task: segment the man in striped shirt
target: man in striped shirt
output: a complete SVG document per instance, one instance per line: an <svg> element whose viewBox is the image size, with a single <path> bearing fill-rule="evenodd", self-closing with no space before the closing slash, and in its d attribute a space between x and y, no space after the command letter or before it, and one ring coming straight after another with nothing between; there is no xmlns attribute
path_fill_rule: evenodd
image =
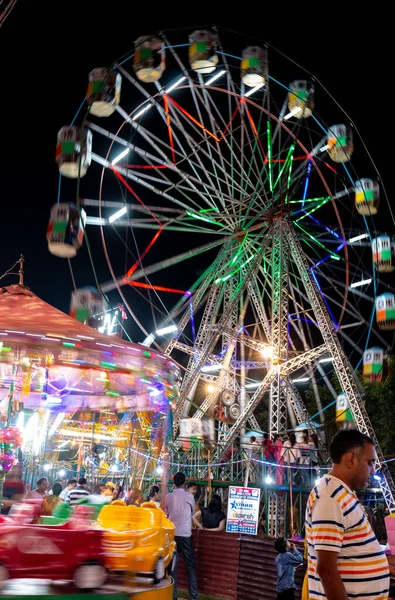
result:
<svg viewBox="0 0 395 600"><path fill-rule="evenodd" d="M76 505L80 501L91 494L87 488L87 481L83 476L78 481L78 485L73 489L70 492L68 496L68 501L72 506Z"/></svg>
<svg viewBox="0 0 395 600"><path fill-rule="evenodd" d="M337 433L330 446L330 453L333 463L331 472L321 478L310 493L306 510L306 534L308 553L309 600L387 600L389 589L389 569L388 560L374 534L365 512L354 491L363 489L374 472L376 456L373 439L356 430L344 430Z"/></svg>

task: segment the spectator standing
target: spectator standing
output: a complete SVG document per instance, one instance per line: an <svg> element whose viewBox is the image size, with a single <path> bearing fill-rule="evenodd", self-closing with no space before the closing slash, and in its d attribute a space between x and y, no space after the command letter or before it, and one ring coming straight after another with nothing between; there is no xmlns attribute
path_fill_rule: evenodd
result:
<svg viewBox="0 0 395 600"><path fill-rule="evenodd" d="M68 500L68 497L70 492L77 486L77 480L73 478L74 479L69 479L67 485L60 494L59 498L65 502L69 501Z"/></svg>
<svg viewBox="0 0 395 600"><path fill-rule="evenodd" d="M203 507L196 512L193 518L199 529L207 529L213 531L224 531L226 524L226 516L222 509L222 501L220 495L214 494L207 508ZM201 518L202 525L199 525L197 519Z"/></svg>
<svg viewBox="0 0 395 600"><path fill-rule="evenodd" d="M313 598L317 597L329 600L367 600L379 600L387 598L390 584L388 560L375 535L354 490L362 490L367 484L374 471L376 456L373 440L358 430L350 430L339 431L330 444L330 455L333 463L331 471L322 477L310 493L306 510L306 534L308 546L309 596Z"/></svg>
<svg viewBox="0 0 395 600"><path fill-rule="evenodd" d="M303 557L292 542L288 541L284 537L276 538L274 545L278 554L275 560L276 561L277 575L277 600L294 600L295 596L294 592L296 588L294 578L295 568L303 563Z"/></svg>
<svg viewBox="0 0 395 600"><path fill-rule="evenodd" d="M90 495L90 491L87 488L87 482L86 478L82 477L78 479L78 485L73 489L69 492L68 501L72 507L77 504L86 497Z"/></svg>
<svg viewBox="0 0 395 600"><path fill-rule="evenodd" d="M294 481L297 470L296 468L299 464L301 454L296 444L296 438L295 433L292 431L288 433L288 439L284 442L283 447L283 454L284 466L289 468L286 470L288 474L288 480L290 476Z"/></svg>
<svg viewBox="0 0 395 600"><path fill-rule="evenodd" d="M42 477L37 481L37 485L36 489L32 491L28 494L27 499L42 500L44 499L47 494L48 486L48 480L46 477Z"/></svg>
<svg viewBox="0 0 395 600"><path fill-rule="evenodd" d="M301 467L299 474L298 482L302 486L306 486L308 483L309 476L311 464L310 458L311 456L311 446L309 443L309 434L307 429L302 431L302 437L301 441L295 444L295 448L299 450L300 454L299 463Z"/></svg>
<svg viewBox="0 0 395 600"><path fill-rule="evenodd" d="M173 563L172 574L174 581L173 596L173 600L177 600L177 584L178 564L180 555L183 556L186 567L188 579L189 594L190 600L198 600L197 585L194 556L192 537L192 517L195 513L195 500L192 494L184 490L185 475L180 472L175 474L174 479L175 490L166 496L166 514L176 527L175 536L175 540L177 545L176 556Z"/></svg>

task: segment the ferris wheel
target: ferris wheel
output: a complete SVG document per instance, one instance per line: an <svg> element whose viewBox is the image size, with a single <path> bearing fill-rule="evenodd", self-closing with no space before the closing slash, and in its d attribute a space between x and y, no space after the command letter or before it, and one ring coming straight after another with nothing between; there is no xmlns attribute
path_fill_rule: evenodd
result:
<svg viewBox="0 0 395 600"><path fill-rule="evenodd" d="M389 231L376 231L375 216L378 211L386 213L392 229L393 217L374 164L357 132L327 90L293 62L294 81L281 81L281 69L291 70L283 55L263 45L248 45L232 37L230 50L223 42L227 35L214 29L139 37L132 52L108 68L96 69L89 74L86 115L78 115L80 126L63 127L58 136L57 162L62 175L80 180L76 209L62 203L54 206L48 236L53 251L63 256L74 256L90 226L99 227L104 255L112 279L100 283L103 294L118 293L135 324L134 339L148 347L155 344L185 367L180 397L175 412L175 435L182 417L219 416L218 457L249 423L256 429L254 411L267 391L270 395L269 432L283 432L291 424L311 423L297 386L300 381L311 382L319 414L323 415L318 383L324 382L335 395L325 363L332 364L358 427L374 436L361 396L360 386L354 372L362 366L368 377L380 373L391 342L388 332L395 329L395 296L390 274L395 267L394 243ZM390 485L384 482L384 494L390 505L395 503ZM98 189L97 198L84 198L84 189ZM56 222L67 222L68 240ZM128 271L123 270L125 252L128 259ZM181 447L183 439L177 438L174 446Z"/></svg>

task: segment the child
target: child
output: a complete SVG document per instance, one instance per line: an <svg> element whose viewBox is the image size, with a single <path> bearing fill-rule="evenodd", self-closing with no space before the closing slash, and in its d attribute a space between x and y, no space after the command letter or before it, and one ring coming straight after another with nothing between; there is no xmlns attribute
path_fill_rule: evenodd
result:
<svg viewBox="0 0 395 600"><path fill-rule="evenodd" d="M274 545L278 554L276 558L277 578L277 600L295 600L294 591L296 588L294 581L294 576L295 568L303 563L303 558L299 551L296 549L294 544L282 537L276 539Z"/></svg>

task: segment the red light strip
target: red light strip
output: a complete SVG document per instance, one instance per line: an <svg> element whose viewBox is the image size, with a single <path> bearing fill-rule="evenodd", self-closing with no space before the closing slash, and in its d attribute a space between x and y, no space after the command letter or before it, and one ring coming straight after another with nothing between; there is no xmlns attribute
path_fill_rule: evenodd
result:
<svg viewBox="0 0 395 600"><path fill-rule="evenodd" d="M140 257L131 268L127 273L126 277L131 277L131 276L140 264L150 249L156 241L163 230L163 227L156 232L156 233L144 251ZM128 284L132 285L132 282L127 282L125 283L130 283Z"/></svg>
<svg viewBox="0 0 395 600"><path fill-rule="evenodd" d="M264 157L264 162L267 163L268 161L259 136L256 126L248 108L247 104L245 102L245 105L250 122L252 128L262 152Z"/></svg>
<svg viewBox="0 0 395 600"><path fill-rule="evenodd" d="M165 111L167 116L166 116L168 127L169 139L172 151L172 158L174 166L176 164L174 148L173 137L171 125L171 119L170 117L168 104L167 95L165 94L163 98L164 99L164 103Z"/></svg>
<svg viewBox="0 0 395 600"><path fill-rule="evenodd" d="M135 281L131 282L125 280L125 283L129 284L130 286L143 288L146 289L151 289L153 290L166 292L173 293L186 294L186 291L172 288L163 287Z"/></svg>
<svg viewBox="0 0 395 600"><path fill-rule="evenodd" d="M163 169L170 168L166 165L137 165L125 164L119 163L118 167L121 167L129 169Z"/></svg>
<svg viewBox="0 0 395 600"><path fill-rule="evenodd" d="M143 202L137 194L131 187L125 179L114 166L110 165L110 167L113 171L116 176L125 186L130 192L138 201L149 213L156 222L162 227L162 224L158 219L149 209Z"/></svg>
<svg viewBox="0 0 395 600"><path fill-rule="evenodd" d="M212 137L218 142L222 141L221 140L220 138L216 137L213 133L208 130L198 121L183 108L172 98L168 95L168 100L169 100L184 114L194 123Z"/></svg>
<svg viewBox="0 0 395 600"><path fill-rule="evenodd" d="M225 135L225 134L229 128L232 122L236 116L239 110L240 106L237 106L228 124L223 132L223 135Z"/></svg>

